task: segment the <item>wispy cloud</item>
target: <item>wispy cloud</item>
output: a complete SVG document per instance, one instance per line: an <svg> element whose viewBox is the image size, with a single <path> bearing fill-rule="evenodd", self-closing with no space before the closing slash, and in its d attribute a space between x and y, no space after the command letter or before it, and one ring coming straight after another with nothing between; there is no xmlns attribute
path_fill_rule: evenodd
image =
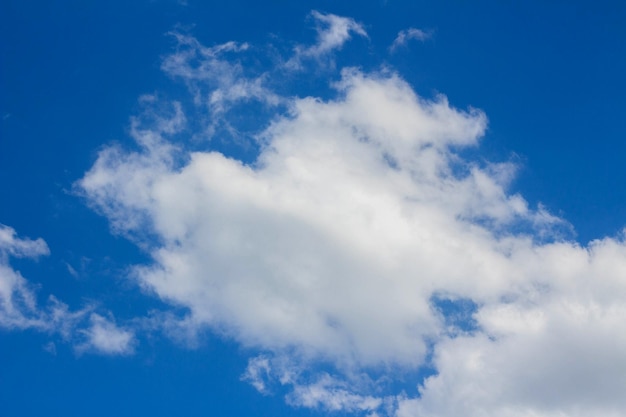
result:
<svg viewBox="0 0 626 417"><path fill-rule="evenodd" d="M161 68L169 75L182 80L189 86L197 104L204 104L214 111L223 112L228 104L240 101L253 99L273 104L277 103L278 97L272 92L263 86L263 76L254 77L247 77L245 69L237 59L237 55L246 51L251 47L246 43L229 42L211 47L204 47L193 37L176 32L169 33L177 40L177 52L164 57Z"/></svg>
<svg viewBox="0 0 626 417"><path fill-rule="evenodd" d="M91 326L85 331L83 320L93 310L93 306L87 306L79 310L71 311L68 306L53 296L49 296L47 304L43 306L39 305L34 288L20 273L12 268L9 262L11 257L32 258L49 255L50 251L44 240L40 238L33 240L26 238L19 238L15 230L5 225L0 225L0 328L11 330L31 329L46 333L59 335L63 340L69 343L74 343L78 335L88 335L87 339L78 350L85 350L92 347L96 350L113 354L129 353L131 340L125 341L127 337L126 333L119 330L96 314L91 314ZM46 345L46 350L56 353L56 345L52 341Z"/></svg>
<svg viewBox="0 0 626 417"><path fill-rule="evenodd" d="M251 358L248 363L245 373L242 375L241 379L249 383L262 394L267 394L271 392L268 386L268 381L272 381L270 360L266 357L260 355L259 357Z"/></svg>
<svg viewBox="0 0 626 417"><path fill-rule="evenodd" d="M425 31L421 29L413 28L408 29L400 31L390 47L389 46L389 51L392 53L396 51L399 48L406 45L410 40L415 40L423 42L431 38L433 35L432 31Z"/></svg>
<svg viewBox="0 0 626 417"><path fill-rule="evenodd" d="M313 60L319 65L334 65L330 55L333 51L341 49L346 42L351 39L353 33L354 34L364 37L368 36L362 24L358 23L353 19L332 14L324 14L317 11L312 11L311 15L316 24L317 38L316 43L310 46L304 46L300 45L296 47L294 55L286 64L287 68L294 69L301 69L304 60Z"/></svg>
<svg viewBox="0 0 626 417"><path fill-rule="evenodd" d="M4 263L8 263L8 256L31 258L35 258L49 254L49 249L46 243L40 238L33 240L26 238L18 238L15 229L5 225L0 225L0 260Z"/></svg>
<svg viewBox="0 0 626 417"><path fill-rule="evenodd" d="M195 122L202 125L206 136L211 137L221 128L231 132L236 136L237 129L222 116L241 103L258 102L270 106L278 106L283 99L265 86L266 74L251 75L240 61L240 57L251 48L247 43L230 42L206 48L191 36L176 32L169 33L177 41L176 52L168 55L164 58L161 67L164 72L173 78L184 82L187 86L199 111L196 115Z"/></svg>
<svg viewBox="0 0 626 417"><path fill-rule="evenodd" d="M37 328L44 329L50 325L38 309L35 295L28 283L19 272L13 269L9 263L9 257L36 258L49 254L49 248L41 238L35 240L18 238L14 229L4 225L0 225L0 326L7 328Z"/></svg>

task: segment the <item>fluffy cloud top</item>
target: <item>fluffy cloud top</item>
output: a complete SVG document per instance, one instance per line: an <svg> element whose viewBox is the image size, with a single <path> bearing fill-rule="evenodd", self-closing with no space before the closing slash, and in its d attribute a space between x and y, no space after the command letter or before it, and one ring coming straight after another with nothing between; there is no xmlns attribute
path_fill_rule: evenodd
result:
<svg viewBox="0 0 626 417"><path fill-rule="evenodd" d="M209 327L267 355L252 360L244 378L265 393L272 383L292 387L287 399L293 405L414 416L607 416L625 413L626 368L626 245L622 239L608 238L583 246L564 239L558 231L564 222L506 190L515 168L508 163L479 163L461 158L459 149L477 145L488 123L481 110L456 110L443 96L432 99L420 98L399 75L388 71L370 73L344 68L333 99L310 97L282 97L290 111L278 115L256 136L260 151L253 164L214 151L190 152L170 138L185 132L185 119L181 105L173 103L175 111L148 125L135 124L131 133L141 147L140 151L108 146L78 185L93 206L109 218L115 230L134 239L151 253L152 263L135 267L134 276L146 292L189 311L185 326ZM414 393L381 393L375 376L418 372L425 364L437 369ZM352 31L363 31L350 19L313 14L331 28L320 34L315 55L340 46ZM437 299L452 303L471 302L471 329L450 319L450 312L435 305ZM199 66L210 73L223 59L212 52L199 57ZM198 103L202 103L221 87L204 86ZM177 76L194 83L202 81L193 73L178 71ZM316 371L316 363L331 364L333 375ZM109 329L96 318L94 327ZM236 79L222 85L238 85Z"/></svg>

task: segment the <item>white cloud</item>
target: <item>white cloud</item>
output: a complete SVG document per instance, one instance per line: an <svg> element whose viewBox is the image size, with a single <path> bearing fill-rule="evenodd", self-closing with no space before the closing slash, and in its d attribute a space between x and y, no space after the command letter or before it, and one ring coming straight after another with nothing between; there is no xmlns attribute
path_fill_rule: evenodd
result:
<svg viewBox="0 0 626 417"><path fill-rule="evenodd" d="M0 225L0 259L4 264L7 260L7 256L34 258L49 254L49 250L45 242L41 238L33 240L27 238L23 239L18 238L14 229L5 225Z"/></svg>
<svg viewBox="0 0 626 417"><path fill-rule="evenodd" d="M26 238L19 238L13 228L0 224L0 328L12 330L32 329L51 334L57 334L66 341L70 342L79 334L86 334L88 341L78 350L86 350L90 348L112 354L123 354L132 352L131 346L132 338L131 334L117 329L111 324L96 314L91 314L91 327L87 330L82 330L82 322L88 312L93 310L93 306L87 306L77 311L70 311L69 307L53 296L49 296L47 304L43 307L38 304L36 294L31 284L17 271L12 268L9 262L9 257L17 257L36 258L50 253L49 249L44 240L40 238L33 240ZM56 346L52 341L45 346L45 350L55 354Z"/></svg>
<svg viewBox="0 0 626 417"><path fill-rule="evenodd" d="M288 115L276 115L258 138L261 149L256 161L250 165L217 152L188 152L170 143L169 114L132 132L142 149L132 152L114 146L103 150L94 166L78 184L93 206L109 218L115 230L132 237L149 251L154 262L133 269L137 280L147 292L190 312L184 326L206 327L270 355L251 361L244 378L264 393L272 381L291 388L287 401L298 406L414 416L500 416L615 415L626 412L624 399L626 351L626 245L622 239L608 238L584 246L565 240L559 230L568 224L506 189L516 167L506 163L478 163L460 158L457 149L477 145L488 124L482 111L454 109L443 96L431 100L420 97L394 72L368 73L345 68L333 99L306 97L282 98L290 106ZM437 373L424 381L419 392L378 394L379 382L355 383L355 374L384 374L386 378L418 372L422 365L433 365ZM471 301L476 307L473 331L449 331L445 312L433 307L433 297ZM317 362L333 369L333 374L315 371ZM269 356L285 366L276 370ZM158 240L143 239L147 232Z"/></svg>
<svg viewBox="0 0 626 417"><path fill-rule="evenodd" d="M360 412L373 411L384 406L388 409L390 404L395 403L396 399L392 397L383 397L372 395L361 395L358 391L376 384L370 377L364 374L356 374L346 375L347 380L336 378L325 372L311 372L303 362L295 361L286 355L272 356L260 355L249 360L247 368L241 379L248 382L262 394L272 394L280 387L289 391L284 400L289 404L295 407L311 408L328 411Z"/></svg>
<svg viewBox="0 0 626 417"><path fill-rule="evenodd" d="M490 415L507 416L616 416L625 414L626 402L622 394L626 386L626 323L626 303L622 300L626 287L626 247L623 241L605 239L591 243L588 249L567 243L558 243L537 248L517 251L512 260L520 272L546 285L506 303L491 303L480 310L476 317L483 330L481 335L442 341L435 350L435 364L440 374L426 381L420 400L410 400L401 408L411 411L399 415L452 416L462 413L468 416Z"/></svg>
<svg viewBox="0 0 626 417"><path fill-rule="evenodd" d="M9 257L36 258L40 256L49 254L49 250L45 242L41 239L32 240L18 238L14 229L0 224L0 326L7 328L45 328L46 324L38 310L35 294L27 282L18 271L14 270L9 263Z"/></svg>
<svg viewBox="0 0 626 417"><path fill-rule="evenodd" d="M80 353L89 351L102 354L111 355L126 355L134 352L134 345L135 341L134 332L130 330L118 327L114 322L100 315L93 313L90 317L90 325L88 328L78 331L84 336L85 340L81 343L75 346L76 351Z"/></svg>
<svg viewBox="0 0 626 417"><path fill-rule="evenodd" d="M337 380L324 373L318 380L311 384L305 385L296 385L293 390L287 398L287 400L291 405L310 408L319 408L331 411L346 411L350 412L361 411L372 411L380 407L384 403L382 399L371 396L367 396L355 394L344 387L345 383Z"/></svg>
<svg viewBox="0 0 626 417"><path fill-rule="evenodd" d="M417 40L422 42L431 38L432 36L432 32L430 32L415 28L411 28L399 31L395 39L389 49L390 52L394 52L400 47L405 46L409 40Z"/></svg>
<svg viewBox="0 0 626 417"><path fill-rule="evenodd" d="M259 356L260 357L251 358L248 363L246 370L241 379L248 382L261 393L266 394L270 392L268 385L268 380L271 379L271 368L270 361L267 357Z"/></svg>
<svg viewBox="0 0 626 417"><path fill-rule="evenodd" d="M342 361L375 364L381 361L419 363L426 350L423 337L436 331L436 320L429 312L430 291L423 288L424 283L411 279L404 263L416 247L411 231L426 227L419 214L445 221L438 208L450 193L465 193L478 201L470 215L503 218L516 210L506 197L485 208L495 214L479 212L484 191L496 186L487 179L477 183L471 176L458 181L448 172L445 144L473 143L484 127L484 117L480 112L462 113L450 108L443 98L436 102L420 101L398 77L367 76L351 70L338 86L345 98L329 104L307 98L293 101L294 117L278 120L263 134L267 144L254 169L215 153L191 153L189 164L178 170L167 164L162 150L147 149L142 153L123 154L118 149L106 150L80 185L100 208L111 217L118 228L134 229L151 223L165 244L153 252L156 265L135 270L142 284L168 300L191 307L197 321L241 329L236 336L246 343L274 349L296 345L325 355L340 356ZM460 203L445 207L453 217L465 209ZM408 275L390 286L388 274ZM431 200L428 207L410 201L425 198ZM406 284L418 298L405 296ZM147 223L134 220L149 215ZM458 228L453 220L445 227ZM379 112L370 110L375 102ZM369 285L358 285L364 279Z"/></svg>
<svg viewBox="0 0 626 417"><path fill-rule="evenodd" d="M286 67L292 69L302 69L303 61L309 60L313 60L322 65L334 65L333 60L328 57L333 51L341 49L346 42L351 39L353 33L363 37L368 36L363 26L353 19L339 16L332 14L326 14L316 11L312 11L311 16L316 20L317 42L313 45L307 47L300 45L296 47L294 56L286 63Z"/></svg>
<svg viewBox="0 0 626 417"><path fill-rule="evenodd" d="M227 110L230 105L239 101L256 100L275 105L280 101L279 97L263 85L264 75L253 77L246 75L246 69L238 60L239 55L250 49L250 45L246 43L229 42L211 47L206 47L201 44L193 37L176 32L169 33L177 40L176 52L165 57L161 66L162 70L171 77L182 79L190 89L197 104L202 104L208 107L211 111L221 113Z"/></svg>

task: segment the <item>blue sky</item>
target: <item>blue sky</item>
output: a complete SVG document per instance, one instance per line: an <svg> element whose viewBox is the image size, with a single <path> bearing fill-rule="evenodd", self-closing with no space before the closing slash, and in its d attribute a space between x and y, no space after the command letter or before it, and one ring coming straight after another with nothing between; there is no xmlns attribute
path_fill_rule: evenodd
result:
<svg viewBox="0 0 626 417"><path fill-rule="evenodd" d="M0 415L257 415L480 416L625 415L626 311L625 168L626 7L618 2L486 2L328 1L214 2L160 0L127 2L3 1L0 7L0 116Z"/></svg>

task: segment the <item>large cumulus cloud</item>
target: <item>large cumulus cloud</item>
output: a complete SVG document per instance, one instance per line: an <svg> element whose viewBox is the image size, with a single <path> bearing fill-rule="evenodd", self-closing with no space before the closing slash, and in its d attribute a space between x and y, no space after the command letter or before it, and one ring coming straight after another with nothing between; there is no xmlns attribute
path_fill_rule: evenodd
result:
<svg viewBox="0 0 626 417"><path fill-rule="evenodd" d="M174 101L170 110L148 125L135 121L131 133L140 148L106 147L78 186L92 206L109 218L114 230L133 239L150 253L153 262L135 267L132 274L146 292L188 312L183 322L186 328L210 328L264 354L252 359L244 378L265 393L272 383L291 386L288 401L294 405L407 416L500 416L615 415L626 412L624 399L626 351L626 246L621 238L606 238L583 246L562 236L567 223L506 189L516 170L510 163L488 163L462 159L462 148L476 147L488 124L481 110L457 110L442 96L431 99L419 97L399 75L387 69L373 72L344 68L331 99L298 96L278 97L264 84L272 72L247 79L243 69L220 54L235 47L207 47L180 35L185 49L165 58L167 72L183 78L192 73L194 102L215 118L227 118L238 102L253 100L285 106L254 136L260 152L251 164L215 151L190 151L177 139L189 133L184 107ZM418 372L426 364L436 371L411 393L380 392L376 382L403 372ZM451 319L449 309L437 307L437 300L470 305L464 324ZM218 96L228 98L216 113L214 92L229 86L248 91ZM328 26L342 21L346 29L365 35L362 27L317 13ZM238 68L239 81L223 75L223 68ZM329 365L324 372L315 370L318 363Z"/></svg>

